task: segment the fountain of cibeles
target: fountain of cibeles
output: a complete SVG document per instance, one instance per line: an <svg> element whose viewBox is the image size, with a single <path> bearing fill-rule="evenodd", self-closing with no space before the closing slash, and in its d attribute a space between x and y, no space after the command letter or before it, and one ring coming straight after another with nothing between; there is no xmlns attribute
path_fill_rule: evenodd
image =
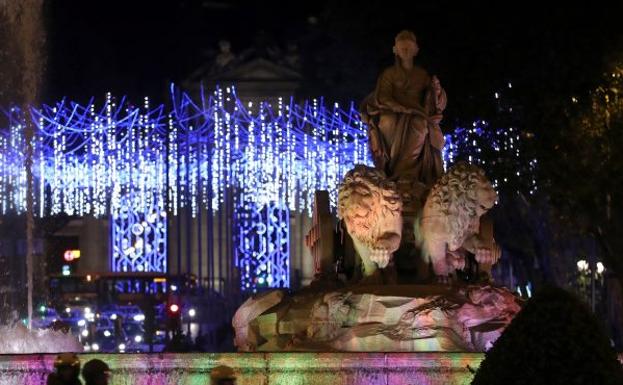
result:
<svg viewBox="0 0 623 385"><path fill-rule="evenodd" d="M162 205L165 215L201 215L203 204L216 211L227 201L236 206L230 212L240 224L253 215L266 219L231 236L245 245L234 269L240 290L255 285L263 292L243 303L233 319L239 353L169 354L99 354L113 369L113 383L195 383L206 379L211 369L221 364L231 368L241 384L263 383L372 384L427 382L432 383L467 383L482 358L481 352L492 343L519 308L509 291L488 284L488 270L500 256L489 226L483 216L496 199L482 170L459 165L426 187L389 179L384 169L355 165L369 162L366 131L354 110L290 104L271 114L265 105L251 112L235 103L229 111L225 97L215 92L213 104L190 103L184 96L174 114L151 115L134 109L127 114L139 123L102 124L116 114L103 109L102 115L85 113L83 121L62 109L30 108L37 100L33 93L21 105L23 111L32 111L37 120L25 118L24 130L10 131L23 147L15 152L25 199L15 208L25 214L26 264L32 268L35 210L49 200L53 207L43 207L44 212L72 211L73 215L108 215L105 202L117 205L119 191L135 194L148 186L150 199L133 201L140 209ZM275 282L288 282L289 256L280 249L264 248L271 253L257 253L264 241L257 228L279 239L292 212L313 212L314 224L307 238L313 254L317 277L309 287L296 292L264 290ZM0 378L7 383L44 383L55 356L36 354L0 357ZM13 332L21 353L66 350L49 335L19 327ZM93 175L101 189L70 182L83 175ZM136 135L136 148L122 142L115 128ZM71 152L71 146L62 147L64 143L89 143L87 152ZM119 167L142 181L134 185L132 178L114 179ZM82 198L67 201L54 194L61 181L66 195ZM403 267L431 263L434 269L429 273ZM134 243L123 250L131 260L140 248ZM431 190L430 198L408 194ZM458 271L467 272L466 282L459 281ZM448 217L447 210L456 206L467 211L452 212ZM228 201L227 191L235 191L237 198ZM77 111L90 111L92 106L76 106ZM26 313L32 314L32 300L28 301ZM437 98L435 108L441 108L442 98ZM461 222L456 226L448 226L448 220ZM81 356L84 362L93 356L86 354ZM96 155L84 161L83 154ZM113 151L101 152L100 145ZM275 121L265 125L268 116Z"/></svg>

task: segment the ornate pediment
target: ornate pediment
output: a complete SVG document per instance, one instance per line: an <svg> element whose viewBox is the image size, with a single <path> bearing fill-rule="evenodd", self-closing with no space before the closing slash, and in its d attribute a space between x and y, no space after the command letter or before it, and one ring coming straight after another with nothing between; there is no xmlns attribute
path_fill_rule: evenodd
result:
<svg viewBox="0 0 623 385"><path fill-rule="evenodd" d="M257 58L248 62L240 64L236 66L224 69L224 71L218 73L210 74L207 78L212 80L241 80L264 81L284 81L300 80L301 76L298 72L292 69L263 58Z"/></svg>

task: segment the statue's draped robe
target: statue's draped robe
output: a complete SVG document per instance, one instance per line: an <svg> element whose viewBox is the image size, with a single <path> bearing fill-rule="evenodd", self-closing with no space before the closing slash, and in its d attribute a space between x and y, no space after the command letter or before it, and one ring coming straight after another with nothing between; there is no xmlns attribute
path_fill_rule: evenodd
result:
<svg viewBox="0 0 623 385"><path fill-rule="evenodd" d="M370 146L375 167L385 171L386 175L393 180L412 183L419 182L428 190L443 172L441 152L444 144L444 137L438 124L428 121L429 116L441 113L447 104L444 90L439 96L434 95L431 78L425 70L416 66L409 70L405 70L399 65L394 65L383 72L379 77L375 91L362 104L362 118L369 127ZM415 110L415 113L404 113L405 108Z"/></svg>

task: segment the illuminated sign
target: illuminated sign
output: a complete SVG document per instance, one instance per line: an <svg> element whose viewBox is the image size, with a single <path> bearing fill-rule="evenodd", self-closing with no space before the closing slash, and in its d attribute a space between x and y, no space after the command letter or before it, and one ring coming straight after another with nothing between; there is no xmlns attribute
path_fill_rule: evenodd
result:
<svg viewBox="0 0 623 385"><path fill-rule="evenodd" d="M70 262L76 259L79 259L80 257L80 250L66 250L64 253L64 260L68 262Z"/></svg>

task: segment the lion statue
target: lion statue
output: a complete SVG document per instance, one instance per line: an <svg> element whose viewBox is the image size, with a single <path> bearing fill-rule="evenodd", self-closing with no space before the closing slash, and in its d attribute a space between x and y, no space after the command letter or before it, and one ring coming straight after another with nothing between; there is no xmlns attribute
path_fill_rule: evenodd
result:
<svg viewBox="0 0 623 385"><path fill-rule="evenodd" d="M465 268L466 251L472 253L482 270L490 274L491 266L496 263L501 254L500 248L494 241L490 222L483 221L481 217L497 202L497 194L480 167L463 162L459 162L448 170L433 186L426 200L419 221L416 221L416 241L422 252L422 256L427 263L431 263L438 281L447 282L449 275L456 269Z"/></svg>
<svg viewBox="0 0 623 385"><path fill-rule="evenodd" d="M352 237L355 250L361 259L364 277L370 276L379 268L384 268L389 264L392 254L399 248L402 231L402 203L394 183L388 180L382 171L363 165L356 165L354 169L350 170L345 176L338 189L338 204L337 213L339 219L343 219L348 233Z"/></svg>

